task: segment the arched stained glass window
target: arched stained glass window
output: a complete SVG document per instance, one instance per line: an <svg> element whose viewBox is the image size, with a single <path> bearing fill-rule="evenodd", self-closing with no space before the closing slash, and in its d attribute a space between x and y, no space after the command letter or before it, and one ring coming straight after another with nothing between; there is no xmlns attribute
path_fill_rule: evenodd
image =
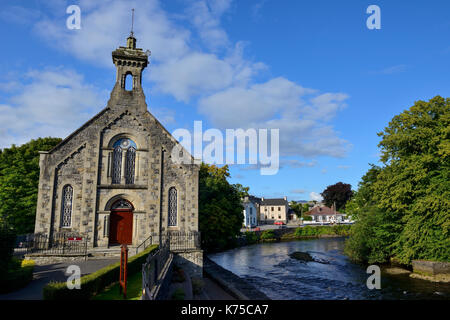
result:
<svg viewBox="0 0 450 320"><path fill-rule="evenodd" d="M130 202L126 201L128 200L121 199L117 201L111 206L111 209L133 209L133 207Z"/></svg>
<svg viewBox="0 0 450 320"><path fill-rule="evenodd" d="M112 178L112 183L115 184L120 184L121 178L122 155L122 147L118 146L114 148L113 155L113 159Z"/></svg>
<svg viewBox="0 0 450 320"><path fill-rule="evenodd" d="M135 172L135 166L136 150L134 147L130 147L127 151L126 156L125 179L125 183L128 184L134 184Z"/></svg>
<svg viewBox="0 0 450 320"><path fill-rule="evenodd" d="M67 185L63 188L62 195L62 204L61 208L62 214L62 227L71 227L72 203L73 205L73 190L72 186L68 185Z"/></svg>
<svg viewBox="0 0 450 320"><path fill-rule="evenodd" d="M113 154L112 181L113 184L120 184L121 182L122 174L124 175L126 184L135 184L135 173L136 151L137 147L136 143L132 140L127 138L123 138L116 141L113 146L114 149ZM124 172L122 173L122 161L123 153L125 153L125 163Z"/></svg>
<svg viewBox="0 0 450 320"><path fill-rule="evenodd" d="M171 187L169 190L168 201L168 226L176 226L177 224L177 191L175 187Z"/></svg>

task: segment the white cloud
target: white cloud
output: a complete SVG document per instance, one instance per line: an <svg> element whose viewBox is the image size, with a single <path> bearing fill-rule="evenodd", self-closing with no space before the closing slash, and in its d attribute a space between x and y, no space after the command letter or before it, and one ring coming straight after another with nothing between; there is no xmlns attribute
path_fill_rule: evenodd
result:
<svg viewBox="0 0 450 320"><path fill-rule="evenodd" d="M75 130L81 124L89 119L92 115L100 110L106 99L106 94L99 93L97 89L84 83L83 76L73 71L56 68L58 69L34 70L26 74L22 88L16 95L12 96L7 104L0 105L0 128L0 148L9 147L11 143L21 144L33 138L48 136L59 137L63 138Z"/></svg>
<svg viewBox="0 0 450 320"><path fill-rule="evenodd" d="M306 191L302 189L293 189L295 190L291 190L290 193L297 194L302 194L306 193Z"/></svg>
<svg viewBox="0 0 450 320"><path fill-rule="evenodd" d="M196 1L192 2L187 11L188 16L198 31L201 38L208 47L213 50L222 47L227 46L229 43L228 37L225 31L220 25L220 18L229 8L232 0L204 0L202 1Z"/></svg>
<svg viewBox="0 0 450 320"><path fill-rule="evenodd" d="M317 202L323 201L323 198L319 193L313 192L312 191L309 195L311 201L319 201Z"/></svg>
<svg viewBox="0 0 450 320"><path fill-rule="evenodd" d="M216 125L222 128L263 128L280 130L280 152L281 156L298 155L309 158L322 155L337 157L343 157L350 146L347 141L340 138L328 122L332 120L338 110L344 107L343 101L348 97L344 94L336 93L317 94L317 90L305 88L287 79L279 77L260 84L254 84L250 86L232 87L201 99L199 103L199 111L206 116Z"/></svg>
<svg viewBox="0 0 450 320"><path fill-rule="evenodd" d="M314 157L322 155L343 158L351 144L339 137L330 123L344 106L348 96L342 93L321 93L317 90L306 88L281 76L256 83L255 76L268 67L263 63L251 61L244 56L245 42L232 43L221 25L221 20L231 7L231 0L197 0L188 2L182 14L172 15L164 11L157 0L126 1L110 0L99 2L83 0L79 4L82 11L82 30L66 30L64 21L53 18L42 19L35 27L36 31L53 46L68 52L78 59L88 61L97 66L107 66L113 69L110 51L123 44L130 28L130 9L135 7L135 34L140 48L152 50L150 70L145 73L144 77L154 83L155 91L174 96L179 101L187 102L198 98L198 111L210 119L214 125L220 128L257 128L280 129L280 155L291 156ZM183 21L190 21L187 25L180 23L180 15Z"/></svg>

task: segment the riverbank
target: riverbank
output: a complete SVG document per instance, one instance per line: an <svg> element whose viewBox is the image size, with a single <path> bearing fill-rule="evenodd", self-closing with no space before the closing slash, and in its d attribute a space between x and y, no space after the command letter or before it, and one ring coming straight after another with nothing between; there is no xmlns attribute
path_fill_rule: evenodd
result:
<svg viewBox="0 0 450 320"><path fill-rule="evenodd" d="M261 231L251 231L245 232L238 242L238 246L253 245L251 244L270 242L287 241L291 241L311 239L331 237L347 237L350 233L351 225L335 225L333 226L307 226L295 228L273 229Z"/></svg>

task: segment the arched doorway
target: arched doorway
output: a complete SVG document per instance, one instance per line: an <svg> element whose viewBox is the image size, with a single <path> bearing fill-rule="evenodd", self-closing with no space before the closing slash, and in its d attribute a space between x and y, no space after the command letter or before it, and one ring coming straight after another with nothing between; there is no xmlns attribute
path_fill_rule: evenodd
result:
<svg viewBox="0 0 450 320"><path fill-rule="evenodd" d="M133 208L132 204L128 201L123 199L119 199L118 201L114 202L111 207L110 220L109 245L119 244L132 244L133 215Z"/></svg>

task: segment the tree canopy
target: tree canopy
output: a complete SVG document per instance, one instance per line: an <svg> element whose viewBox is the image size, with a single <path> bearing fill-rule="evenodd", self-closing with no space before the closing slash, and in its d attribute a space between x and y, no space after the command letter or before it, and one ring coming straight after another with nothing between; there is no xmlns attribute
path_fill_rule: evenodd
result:
<svg viewBox="0 0 450 320"><path fill-rule="evenodd" d="M450 99L438 96L428 101L418 101L409 109L394 117L384 131L377 134L382 138L380 143L382 167L372 166L363 178L356 195L347 207L353 216L358 220L346 247L346 252L356 260L369 263L380 262L387 262L389 258L394 258L403 263L408 264L414 259L424 259L442 261L450 261Z"/></svg>
<svg viewBox="0 0 450 320"><path fill-rule="evenodd" d="M48 151L60 142L61 138L41 138L33 140L18 147L13 145L0 151L0 216L2 221L13 227L18 234L30 233L34 232L35 219L40 169L39 168L39 155L38 151Z"/></svg>
<svg viewBox="0 0 450 320"><path fill-rule="evenodd" d="M353 192L350 184L346 184L339 181L338 183L328 186L321 194L324 200L323 200L326 206L330 207L335 204L336 206L336 210L341 210L352 196Z"/></svg>
<svg viewBox="0 0 450 320"><path fill-rule="evenodd" d="M243 214L243 207L241 203L241 196L249 191L240 185L232 185L227 180L230 176L228 165L221 167L202 163L199 175L199 228L201 232L202 243L203 249L208 251L217 250L228 248L233 246L236 238L240 233L244 217Z"/></svg>

